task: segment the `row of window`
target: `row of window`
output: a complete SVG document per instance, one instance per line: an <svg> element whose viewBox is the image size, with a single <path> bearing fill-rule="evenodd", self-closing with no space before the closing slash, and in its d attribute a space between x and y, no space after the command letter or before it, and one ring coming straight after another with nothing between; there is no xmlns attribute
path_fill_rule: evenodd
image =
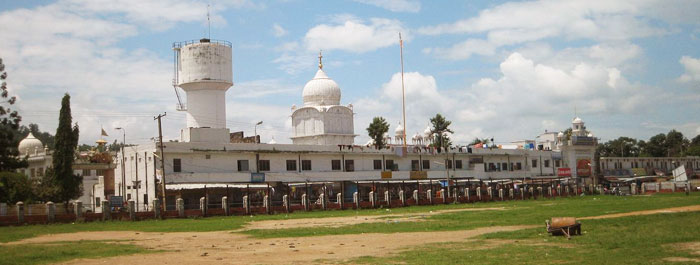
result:
<svg viewBox="0 0 700 265"><path fill-rule="evenodd" d="M385 167L382 166L382 160L373 160L373 170L382 170L386 167L387 170L398 171L398 165L394 163L394 160L385 160ZM411 170L416 171L423 170L427 170L431 168L430 164L430 160L411 160ZM237 170L241 172L246 172L250 171L249 160L237 160ZM270 160L258 160L258 171L271 171ZM286 171L297 171L297 160L286 160ZM301 160L301 171L308 171L312 170L312 160ZM177 158L173 160L173 172L182 172L182 163L181 159ZM343 161L339 160L331 160L331 170L335 171L339 171L343 170L341 166ZM344 171L350 172L354 171L354 160L344 160L344 166ZM455 169L463 169L463 160L455 160L454 163ZM453 160L447 160L447 169L453 169Z"/></svg>
<svg viewBox="0 0 700 265"><path fill-rule="evenodd" d="M82 176L104 176L104 170L102 169L96 169L94 172L96 173L93 175L91 174L92 170L88 169L83 169L82 172Z"/></svg>

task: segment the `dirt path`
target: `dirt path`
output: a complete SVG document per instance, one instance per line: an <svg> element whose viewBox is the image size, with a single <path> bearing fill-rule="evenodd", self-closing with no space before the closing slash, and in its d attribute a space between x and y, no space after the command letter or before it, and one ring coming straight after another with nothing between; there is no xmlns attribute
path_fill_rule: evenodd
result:
<svg viewBox="0 0 700 265"><path fill-rule="evenodd" d="M82 259L70 261L64 264L127 264L131 265L148 263L171 264L298 264L318 263L318 259L326 259L333 262L364 256L382 256L395 254L402 249L423 244L440 242L461 241L487 233L518 230L536 226L495 226L470 230L435 232L419 232L386 234L376 233L311 237L266 239L256 239L245 235L227 232L183 233L148 233L126 232L87 232L49 235L21 241L21 243L34 243L83 240L133 240L131 243L149 248L169 251L160 253L113 257L104 259Z"/></svg>
<svg viewBox="0 0 700 265"><path fill-rule="evenodd" d="M453 209L425 212L417 213L395 214L391 214L371 216L356 216L338 217L316 218L292 219L257 221L246 224L242 230L265 229L279 229L298 228L321 227L338 227L366 223L391 222L402 222L409 221L413 222L420 221L424 221L426 217L446 213L470 211L480 211L505 210L505 207L491 207L489 208L475 208Z"/></svg>
<svg viewBox="0 0 700 265"><path fill-rule="evenodd" d="M623 217L627 216L648 215L662 213L676 213L681 212L700 211L700 205L693 205L691 206L677 207L661 209L651 210L638 211L622 213L602 215L598 216L594 216L578 218L576 219L583 220L603 219L612 218Z"/></svg>

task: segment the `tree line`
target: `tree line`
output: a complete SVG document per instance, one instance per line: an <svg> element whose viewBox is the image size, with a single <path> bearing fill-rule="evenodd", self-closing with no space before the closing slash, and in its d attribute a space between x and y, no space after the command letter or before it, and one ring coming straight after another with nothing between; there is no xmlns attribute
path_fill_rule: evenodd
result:
<svg viewBox="0 0 700 265"><path fill-rule="evenodd" d="M605 142L598 145L596 152L600 157L672 157L695 156L700 156L700 134L691 139L686 138L682 133L674 129L665 134L661 133L653 136L645 141L623 136L616 139Z"/></svg>

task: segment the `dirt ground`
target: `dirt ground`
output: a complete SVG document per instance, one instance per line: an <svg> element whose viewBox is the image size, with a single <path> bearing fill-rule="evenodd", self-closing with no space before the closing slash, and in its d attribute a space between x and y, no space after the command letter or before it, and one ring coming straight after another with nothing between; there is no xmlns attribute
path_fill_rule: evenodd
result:
<svg viewBox="0 0 700 265"><path fill-rule="evenodd" d="M583 220L601 219L612 218L623 217L627 216L646 215L661 213L672 213L683 212L696 211L700 211L700 205L694 205L692 206L678 207L661 209L630 212L625 213L611 214L597 216L578 218L576 219Z"/></svg>
<svg viewBox="0 0 700 265"><path fill-rule="evenodd" d="M149 249L164 250L163 252L98 259L82 259L69 261L63 264L144 264L148 263L169 264L287 264L332 263L364 256L383 256L395 254L404 249L429 243L467 241L474 237L487 233L516 230L537 227L532 225L524 226L498 226L456 231L395 233L390 234L374 233L291 238L257 239L242 234L229 231L170 233L154 233L119 231L87 232L46 235L14 242L8 244L44 243L64 241L91 240L128 240L119 242L139 245ZM432 213L389 215L362 217L320 218L277 221L278 225L269 221L255 222L244 229L266 229L323 226L336 226L367 222L383 222L390 218L421 218L428 215L448 212L446 211ZM580 219L595 219L669 212L700 211L700 205L618 214L611 214ZM681 246L696 251L700 243L689 243ZM483 209L457 209L449 211L475 210L502 210L502 208L487 208ZM688 262L669 257L668 262L676 261ZM491 241L486 245L504 243Z"/></svg>
<svg viewBox="0 0 700 265"><path fill-rule="evenodd" d="M426 217L434 215L454 212L475 211L505 210L505 207L493 207L489 208L476 208L454 209L442 210L418 213L396 214L391 214L371 216L358 216L336 217L308 219L296 219L272 220L251 222L245 225L243 230L265 229L309 228L307 227L338 227L363 223L391 222L418 221L424 221Z"/></svg>

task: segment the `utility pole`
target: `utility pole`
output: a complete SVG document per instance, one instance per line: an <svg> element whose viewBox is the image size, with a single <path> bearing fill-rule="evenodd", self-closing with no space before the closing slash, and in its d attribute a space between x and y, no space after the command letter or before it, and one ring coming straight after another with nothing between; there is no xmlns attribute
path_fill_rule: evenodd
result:
<svg viewBox="0 0 700 265"><path fill-rule="evenodd" d="M166 116L167 113L162 113L164 114L160 114L153 119L156 120L156 118L158 122L159 144L160 152L161 164L161 168L162 200L163 210L166 210L166 184L164 160L163 139L161 122L161 118L165 116Z"/></svg>

